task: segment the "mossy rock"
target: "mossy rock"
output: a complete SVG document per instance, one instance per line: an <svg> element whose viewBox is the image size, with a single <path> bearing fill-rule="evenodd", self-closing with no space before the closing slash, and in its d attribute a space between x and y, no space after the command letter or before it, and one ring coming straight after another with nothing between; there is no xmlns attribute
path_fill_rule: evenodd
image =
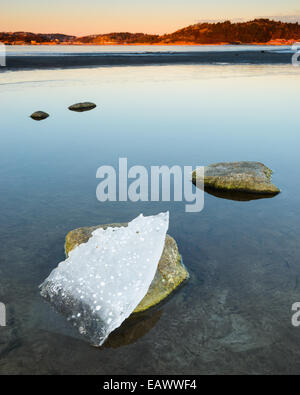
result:
<svg viewBox="0 0 300 395"><path fill-rule="evenodd" d="M185 280L190 276L182 263L182 262L176 241L170 236L166 234L165 246L154 278L146 295L134 311L134 313L139 313L148 309L156 305L167 297ZM73 230L67 234L65 244L65 250L66 256L76 247L81 244L87 242L92 235L92 232L99 228L105 229L109 227L116 227L127 226L127 223L121 224L116 223L114 224L110 224L91 227L84 227Z"/></svg>
<svg viewBox="0 0 300 395"><path fill-rule="evenodd" d="M243 162L217 163L204 167L204 180L199 171L195 170L193 173L192 178L193 183L200 182L204 183L204 187L216 190L235 192L241 192L268 195L277 195L280 191L275 185L271 183L272 170L267 167L263 164L259 162L248 162Z"/></svg>

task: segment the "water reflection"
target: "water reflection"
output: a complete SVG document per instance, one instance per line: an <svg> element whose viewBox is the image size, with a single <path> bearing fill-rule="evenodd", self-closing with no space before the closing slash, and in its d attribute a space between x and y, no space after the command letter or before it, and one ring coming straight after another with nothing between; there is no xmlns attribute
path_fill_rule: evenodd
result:
<svg viewBox="0 0 300 395"><path fill-rule="evenodd" d="M104 344L101 348L117 348L131 344L133 344L139 339L145 336L157 323L160 319L163 313L163 310L158 310L156 311L146 312L130 316L127 320L124 321L122 325L113 332L110 335Z"/></svg>
<svg viewBox="0 0 300 395"><path fill-rule="evenodd" d="M0 74L2 107L0 157L0 241L0 300L12 308L14 321L0 331L0 373L128 374L299 373L300 349L300 330L291 326L291 305L299 299L300 290L299 201L300 186L296 176L299 163L299 128L296 115L299 105L299 69L291 67L246 66L154 67L14 72ZM189 282L164 305L159 318L159 309L142 319L126 322L100 351L68 334L64 318L49 311L50 307L38 296L38 286L54 267L64 259L64 238L70 229L102 223L125 222L141 213L149 215L170 209L170 233L176 240L191 277ZM166 202L114 203L100 204L96 199L96 169L102 165L113 165L117 168L119 157L128 157L130 165L190 165L194 167L222 161L257 160L267 163L274 171L274 182L284 191L274 199L222 195L206 190L205 209L196 214L185 213L183 203L170 204ZM66 110L69 105L87 98L100 105L94 111L77 116ZM40 106L52 115L46 122L34 123L28 115ZM248 204L232 203L237 197Z"/></svg>
<svg viewBox="0 0 300 395"><path fill-rule="evenodd" d="M248 202L254 200L264 199L268 199L273 198L279 194L263 194L249 193L236 191L226 191L209 188L205 187L205 192L218 198L236 201L244 202Z"/></svg>

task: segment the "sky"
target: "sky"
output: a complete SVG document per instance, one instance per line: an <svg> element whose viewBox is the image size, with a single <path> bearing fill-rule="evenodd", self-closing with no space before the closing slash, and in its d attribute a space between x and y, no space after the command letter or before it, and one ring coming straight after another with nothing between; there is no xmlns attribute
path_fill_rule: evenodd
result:
<svg viewBox="0 0 300 395"><path fill-rule="evenodd" d="M242 21L260 17L267 17L278 20L300 22L300 5L299 0L191 0L49 0L0 0L0 31L28 31L38 33L62 33L80 36L90 34L104 33L125 31L161 34L173 32L183 27L203 21L220 21L225 20Z"/></svg>

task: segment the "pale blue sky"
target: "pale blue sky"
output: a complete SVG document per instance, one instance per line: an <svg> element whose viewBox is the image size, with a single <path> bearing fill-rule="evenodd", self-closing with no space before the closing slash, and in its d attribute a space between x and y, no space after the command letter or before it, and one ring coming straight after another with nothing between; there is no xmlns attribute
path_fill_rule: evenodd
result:
<svg viewBox="0 0 300 395"><path fill-rule="evenodd" d="M205 20L211 21L228 19L233 20L248 20L257 17L271 17L287 21L300 21L300 4L298 0L185 0L58 0L0 0L0 31L10 31L59 32L78 35L124 31L154 33L162 33L171 32L188 25Z"/></svg>

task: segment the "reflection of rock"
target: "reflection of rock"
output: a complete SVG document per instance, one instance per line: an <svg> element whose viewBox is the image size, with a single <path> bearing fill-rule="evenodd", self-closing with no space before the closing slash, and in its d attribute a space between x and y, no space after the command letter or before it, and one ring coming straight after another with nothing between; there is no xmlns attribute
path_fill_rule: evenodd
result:
<svg viewBox="0 0 300 395"><path fill-rule="evenodd" d="M214 196L218 198L222 198L224 199L244 202L261 199L269 198L273 198L275 194L262 194L250 193L234 191L225 191L208 188L207 187L203 190L209 194Z"/></svg>
<svg viewBox="0 0 300 395"><path fill-rule="evenodd" d="M21 339L19 338L18 333L17 325L15 321L14 313L15 312L11 309L8 310L6 326L2 327L0 327L0 359L7 355L8 354L13 350L16 348L20 347L21 343Z"/></svg>
<svg viewBox="0 0 300 395"><path fill-rule="evenodd" d="M176 242L173 238L167 235L163 252L154 278L151 284L147 294L133 312L135 313L142 312L159 303L173 292L182 282L188 278L188 273L182 264L181 259ZM92 232L98 228L101 228L127 226L127 224L111 224L109 225L104 225L92 227L88 227L76 229L68 233L66 237L65 249L66 255L77 246L88 241L92 234Z"/></svg>
<svg viewBox="0 0 300 395"><path fill-rule="evenodd" d="M144 336L154 327L161 317L162 313L162 310L158 310L149 315L149 312L136 315L131 315L128 319L124 321L122 325L113 332L112 332L103 346L105 348L117 348L131 344L135 343L138 339Z"/></svg>
<svg viewBox="0 0 300 395"><path fill-rule="evenodd" d="M45 112L41 111L37 111L33 113L30 117L35 120L40 121L45 119L49 117L49 116L50 115Z"/></svg>
<svg viewBox="0 0 300 395"><path fill-rule="evenodd" d="M77 103L69 107L69 110L78 112L82 112L91 110L95 108L96 106L96 104L89 102L84 102L82 103Z"/></svg>
<svg viewBox="0 0 300 395"><path fill-rule="evenodd" d="M264 195L277 195L280 191L276 186L271 183L271 179L272 171L260 162L233 162L231 163L220 163L209 165L204 168L204 183L205 189L230 192L234 193L239 192ZM203 182L200 173L195 170L192 177L193 182L196 183L196 181Z"/></svg>
<svg viewBox="0 0 300 395"><path fill-rule="evenodd" d="M3 327L5 328L1 328L0 345L0 359L7 355L8 354L16 348L20 347L21 343L22 343L20 338L18 338L15 332L17 332L15 330L8 327Z"/></svg>

